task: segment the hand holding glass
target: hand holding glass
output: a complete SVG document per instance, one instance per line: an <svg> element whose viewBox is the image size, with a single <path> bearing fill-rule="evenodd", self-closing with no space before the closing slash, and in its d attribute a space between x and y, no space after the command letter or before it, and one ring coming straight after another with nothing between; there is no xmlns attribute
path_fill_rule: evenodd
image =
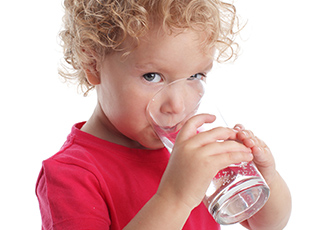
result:
<svg viewBox="0 0 325 230"><path fill-rule="evenodd" d="M252 216L264 206L269 196L270 191L265 181L255 166L253 162L243 162L239 164L234 164L218 172L211 182L203 201L205 205L215 220L221 224L232 224L244 221ZM196 114L207 113L215 115L217 120L214 123L200 127L198 133L207 130L212 127L227 126L217 108L211 113L211 109L216 108L215 106L211 105L205 94L205 83L201 80L194 78L188 78L175 81L167 85L158 92L149 103L147 109L147 113L148 119L157 134L167 149L171 152L173 148L177 134L187 120ZM167 104L170 111L163 111Z"/></svg>

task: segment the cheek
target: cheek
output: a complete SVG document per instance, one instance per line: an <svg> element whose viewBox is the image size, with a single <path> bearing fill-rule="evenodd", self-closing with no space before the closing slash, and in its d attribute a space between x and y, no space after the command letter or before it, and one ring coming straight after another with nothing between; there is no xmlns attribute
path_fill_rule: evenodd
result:
<svg viewBox="0 0 325 230"><path fill-rule="evenodd" d="M151 99L154 93L149 92L145 89L135 84L131 87L131 83L135 83L131 81L127 84L123 84L123 87L118 87L115 85L108 85L111 86L105 89L105 94L101 99L104 107L106 117L115 127L118 131L132 139L136 138L136 136L142 134L144 129L148 129L150 126L147 120L146 115L146 111L147 105Z"/></svg>
<svg viewBox="0 0 325 230"><path fill-rule="evenodd" d="M117 126L123 129L123 131L134 130L140 129L148 124L146 117L146 106L145 100L138 100L140 99L132 95L125 97L121 97L117 100L114 101L108 109L109 111L108 119Z"/></svg>

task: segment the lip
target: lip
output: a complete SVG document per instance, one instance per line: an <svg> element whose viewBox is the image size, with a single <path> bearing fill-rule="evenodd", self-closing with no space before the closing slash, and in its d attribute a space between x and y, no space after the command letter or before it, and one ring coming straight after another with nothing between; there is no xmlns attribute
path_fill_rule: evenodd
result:
<svg viewBox="0 0 325 230"><path fill-rule="evenodd" d="M161 128L161 129L170 131L176 128L176 126L164 126L159 128Z"/></svg>
<svg viewBox="0 0 325 230"><path fill-rule="evenodd" d="M168 132L168 133L173 132L178 132L182 126L183 121L182 123L182 121L178 123L173 126L164 126L160 127L161 129Z"/></svg>

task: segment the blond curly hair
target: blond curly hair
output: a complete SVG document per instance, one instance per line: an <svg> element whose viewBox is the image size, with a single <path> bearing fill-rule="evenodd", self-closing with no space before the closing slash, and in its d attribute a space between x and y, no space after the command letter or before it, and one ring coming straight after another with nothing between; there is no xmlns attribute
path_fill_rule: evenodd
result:
<svg viewBox="0 0 325 230"><path fill-rule="evenodd" d="M121 51L120 46L127 37L132 37L137 41L141 36L145 35L149 28L150 21L154 20L162 22L163 28L171 32L175 29L190 29L204 31L207 35L204 45L205 48L217 47L218 52L217 61L220 62L229 60L236 55L236 49L237 45L234 41L234 29L237 21L236 8L230 3L222 2L218 0L64 0L65 14L63 19L64 27L60 34L64 51L64 58L65 62L59 72L66 80L76 81L85 96L93 87L87 80L85 70L94 66L96 62L107 54L113 51ZM126 54L131 51L125 51Z"/></svg>

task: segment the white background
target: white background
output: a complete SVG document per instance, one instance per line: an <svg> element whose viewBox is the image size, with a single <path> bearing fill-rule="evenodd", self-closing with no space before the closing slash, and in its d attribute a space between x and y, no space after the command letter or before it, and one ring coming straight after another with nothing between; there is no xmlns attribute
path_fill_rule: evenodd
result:
<svg viewBox="0 0 325 230"><path fill-rule="evenodd" d="M303 229L322 229L325 200L323 191L324 185L324 125L325 73L324 67L325 41L324 22L325 24L324 3L320 0L290 0L284 1L236 0L238 12L244 19L248 19L248 24L242 33L242 40L238 39L242 49L241 54L235 64L217 65L210 77L209 84L216 84L216 98L218 105L229 124L242 123L269 145L277 161L277 167L291 189L293 201L293 212L286 230ZM59 1L48 1L34 0L28 1L19 0L15 1L4 1L1 5L0 23L1 81L0 96L1 110L0 169L1 185L0 208L1 212L0 229L40 229L41 223L37 200L34 192L35 184L41 165L41 161L52 155L59 149L74 123L88 119L95 105L96 98L94 92L87 98L77 94L74 86L69 87L60 82L57 72L58 64L62 55L58 44L57 33L61 26L62 9ZM232 225L223 229L244 229L239 225Z"/></svg>

